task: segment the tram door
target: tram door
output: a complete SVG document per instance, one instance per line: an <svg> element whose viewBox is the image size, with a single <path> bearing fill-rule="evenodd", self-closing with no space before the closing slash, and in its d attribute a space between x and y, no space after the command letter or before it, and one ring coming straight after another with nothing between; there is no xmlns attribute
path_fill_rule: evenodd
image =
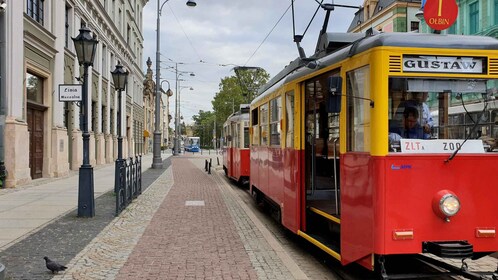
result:
<svg viewBox="0 0 498 280"><path fill-rule="evenodd" d="M305 155L306 161L305 165L306 179L306 207L311 210L316 209L331 215L339 215L338 201L339 197L338 189L339 179L339 113L329 113L327 109L328 99L327 80L325 76L321 76L316 79L307 82L305 90Z"/></svg>

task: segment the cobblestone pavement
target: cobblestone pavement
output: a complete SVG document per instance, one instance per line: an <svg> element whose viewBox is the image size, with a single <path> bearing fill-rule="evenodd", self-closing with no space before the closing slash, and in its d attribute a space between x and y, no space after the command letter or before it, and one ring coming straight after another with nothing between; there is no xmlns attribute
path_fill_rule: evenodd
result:
<svg viewBox="0 0 498 280"><path fill-rule="evenodd" d="M238 221L234 222L227 208L226 202L215 181L209 177L185 157L173 159L174 185L157 212L142 238L119 273L117 279L281 279L293 279L276 255L267 254L268 250L261 248L264 239L255 235L251 226ZM247 240L242 240L238 227L247 233L247 238L252 240L256 243L248 246Z"/></svg>
<svg viewBox="0 0 498 280"><path fill-rule="evenodd" d="M0 254L0 262L6 266L7 279L50 279L54 276L46 269L43 257L46 256L63 264L67 264L71 260L80 252L108 225L115 219L115 197L113 192L109 192L99 197L95 200L96 216L90 219L77 218L77 209L49 224L4 250ZM142 174L142 186L145 191L151 183L159 177L164 170L149 169ZM166 159L163 165L170 166L170 159Z"/></svg>

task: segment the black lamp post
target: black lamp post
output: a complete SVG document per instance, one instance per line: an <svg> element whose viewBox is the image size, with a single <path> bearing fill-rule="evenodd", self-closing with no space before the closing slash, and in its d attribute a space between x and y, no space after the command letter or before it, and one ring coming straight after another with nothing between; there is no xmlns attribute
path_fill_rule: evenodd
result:
<svg viewBox="0 0 498 280"><path fill-rule="evenodd" d="M123 160L122 149L122 139L121 124L122 116L121 118L122 98L121 93L125 89L127 82L127 77L129 73L123 69L123 66L118 63L114 71L110 71L113 79L115 90L119 91L118 92L118 106L117 117L118 149L118 156L115 163L115 183L114 190L117 195L118 192L120 179L119 181L120 168L122 167Z"/></svg>
<svg viewBox="0 0 498 280"><path fill-rule="evenodd" d="M90 164L89 159L89 141L90 135L88 131L88 67L93 65L94 58L98 41L96 38L91 36L91 29L84 27L79 30L80 32L76 39L72 37L80 67L82 64L84 69L83 82L83 91L81 107L83 113L79 115L83 130L82 136L83 140L83 162L79 170L78 206L78 217L95 217L94 188L93 168Z"/></svg>

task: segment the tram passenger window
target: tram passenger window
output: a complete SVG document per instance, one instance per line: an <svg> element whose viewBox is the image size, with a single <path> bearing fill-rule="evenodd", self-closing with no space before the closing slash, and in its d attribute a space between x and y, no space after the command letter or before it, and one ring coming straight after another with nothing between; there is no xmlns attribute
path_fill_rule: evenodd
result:
<svg viewBox="0 0 498 280"><path fill-rule="evenodd" d="M281 97L278 97L270 101L270 145L273 146L279 146L280 144L281 129L280 125L281 115Z"/></svg>
<svg viewBox="0 0 498 280"><path fill-rule="evenodd" d="M268 104L263 104L265 105L260 106L260 145L264 146L268 145Z"/></svg>
<svg viewBox="0 0 498 280"><path fill-rule="evenodd" d="M259 113L258 115L259 110L258 108L251 110L251 116L252 134L252 144L255 145L259 145L259 117L258 119Z"/></svg>
<svg viewBox="0 0 498 280"><path fill-rule="evenodd" d="M370 118L371 110L369 99L370 99L370 70L369 66L366 66L347 73L346 90L347 90L346 95L349 97L346 99L347 131L347 151L354 151L369 152L370 148L371 136L370 137L371 122Z"/></svg>
<svg viewBox="0 0 498 280"><path fill-rule="evenodd" d="M285 99L286 105L286 147L291 148L294 146L294 92L292 91L286 93L286 101Z"/></svg>
<svg viewBox="0 0 498 280"><path fill-rule="evenodd" d="M498 119L497 114L493 111L498 104L495 96L498 89L494 80L484 80L460 78L437 79L421 78L391 78L389 82L389 92L388 101L389 131L388 135L394 132L394 124L399 123L396 117L398 108L405 104L409 104L410 99L414 98L417 92L428 92L428 97L425 102L429 111L433 118L433 125L430 136L421 138L427 141L438 139L449 139L468 140L466 145L483 145L487 151L494 150L489 143L495 143L498 136L495 123ZM407 137L400 134L397 140ZM422 110L418 109L420 115Z"/></svg>
<svg viewBox="0 0 498 280"><path fill-rule="evenodd" d="M238 148L239 146L240 148L239 138L239 134L240 124L235 124L234 122L233 126L233 130L232 128L234 140L233 142L233 146Z"/></svg>
<svg viewBox="0 0 498 280"><path fill-rule="evenodd" d="M248 127L244 127L244 148L249 148L250 143L249 136L249 129Z"/></svg>

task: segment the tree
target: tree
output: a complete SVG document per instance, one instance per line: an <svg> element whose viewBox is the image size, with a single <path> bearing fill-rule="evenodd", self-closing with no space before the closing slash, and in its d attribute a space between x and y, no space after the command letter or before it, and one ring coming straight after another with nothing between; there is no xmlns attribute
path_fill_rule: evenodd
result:
<svg viewBox="0 0 498 280"><path fill-rule="evenodd" d="M241 104L250 104L253 98L257 96L257 90L265 84L266 84L269 79L269 75L263 68L256 68L257 71L254 71L253 67L245 67L248 69L239 69L235 76L226 77L222 79L219 86L220 90L215 96L212 103L216 117L216 121L220 129L223 124L232 113L239 111Z"/></svg>
<svg viewBox="0 0 498 280"><path fill-rule="evenodd" d="M214 120L214 116L213 112L200 110L198 115L193 115L194 124L192 127L193 135L200 137L200 143L202 147L211 147L213 136Z"/></svg>
<svg viewBox="0 0 498 280"><path fill-rule="evenodd" d="M238 67L242 68L237 71L236 75L222 78L219 87L220 91L215 94L212 104L214 112L200 110L198 115L194 115L193 119L195 123L193 129L194 136L201 136L201 145L212 147L214 132L216 130L216 138L219 139L222 134L222 128L224 123L231 114L240 110L240 104L249 104L253 98L257 96L257 90L269 80L269 75L263 68L249 67Z"/></svg>

